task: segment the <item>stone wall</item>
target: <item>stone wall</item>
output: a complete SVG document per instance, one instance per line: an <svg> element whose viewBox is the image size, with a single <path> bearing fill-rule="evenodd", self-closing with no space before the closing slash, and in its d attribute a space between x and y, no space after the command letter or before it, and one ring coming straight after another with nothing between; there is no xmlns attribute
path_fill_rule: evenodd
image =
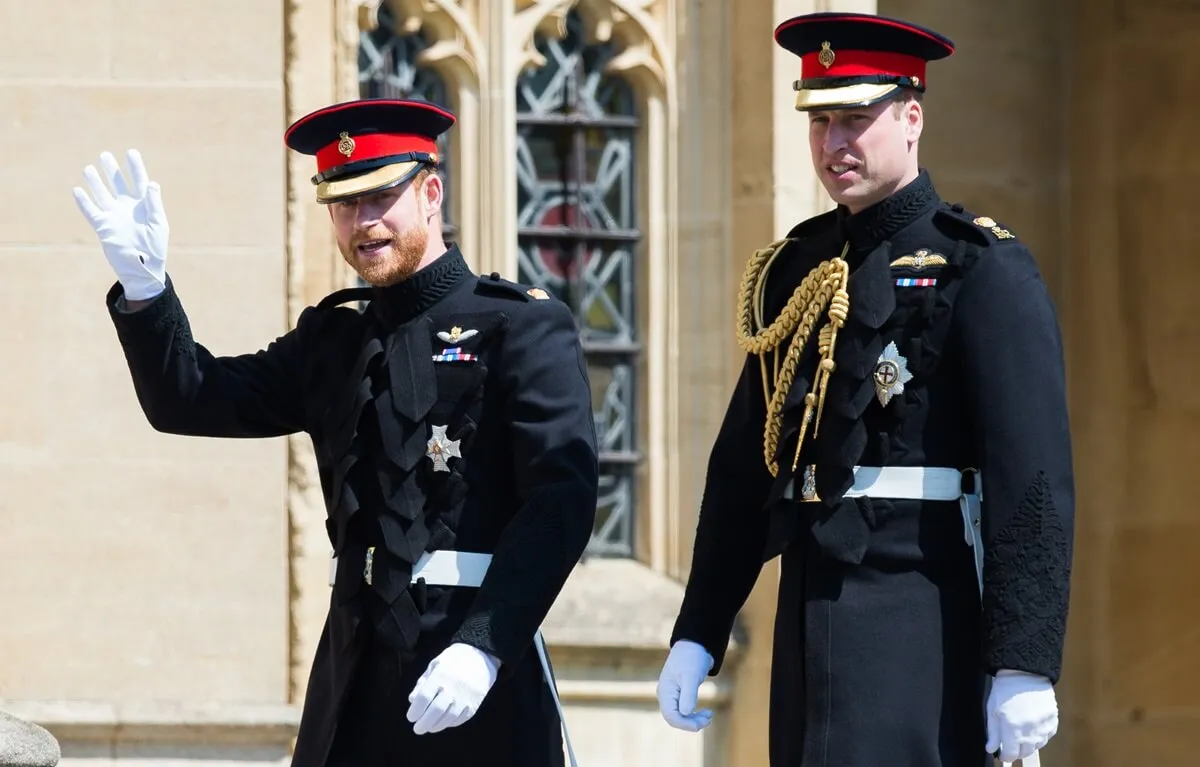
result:
<svg viewBox="0 0 1200 767"><path fill-rule="evenodd" d="M1191 225L1200 156L1192 130L1200 46L1200 10L1193 4L1162 1L1093 3L1080 0L1068 4L1072 44L1065 68L1069 71L1070 246L1069 319L1080 511L1071 659L1074 741L1071 766L1195 765L1200 744L1200 667L1195 650L1200 614L1192 605L1200 537L1192 480L1199 457L1200 398L1191 383L1200 369L1195 350L1200 347L1200 314L1197 310L1198 238Z"/></svg>
<svg viewBox="0 0 1200 767"><path fill-rule="evenodd" d="M131 0L88 2L0 0L0 209L6 211L0 242L5 274L0 293L6 371L0 380L0 568L6 615L0 635L0 699L37 702L47 718L63 723L87 721L100 700L109 712L63 741L64 762L77 753L128 754L117 717L176 732L215 718L230 724L288 704L289 607L286 444L283 440L243 441L173 437L153 432L140 411L103 299L114 279L93 234L77 210L70 191L101 152L140 148L153 178L161 182L172 233L168 264L199 340L216 353L252 352L287 329L284 298L283 16L279 5L229 0L169 4ZM197 754L210 744L189 745Z"/></svg>

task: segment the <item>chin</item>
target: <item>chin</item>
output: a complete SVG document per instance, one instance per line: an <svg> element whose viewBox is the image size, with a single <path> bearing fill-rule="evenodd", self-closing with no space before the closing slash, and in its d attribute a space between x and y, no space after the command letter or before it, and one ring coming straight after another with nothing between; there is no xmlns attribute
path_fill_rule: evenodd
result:
<svg viewBox="0 0 1200 767"><path fill-rule="evenodd" d="M356 271L361 280L368 285L374 287L387 287L403 280L408 275L393 269L393 270L374 268L369 268L365 269L359 268Z"/></svg>
<svg viewBox="0 0 1200 767"><path fill-rule="evenodd" d="M826 189L835 204L842 206L853 206L862 204L862 195L857 194L851 189Z"/></svg>
<svg viewBox="0 0 1200 767"><path fill-rule="evenodd" d="M869 207L882 199L879 190L871 188L851 188L849 189L839 190L835 193L831 192L830 196L836 204L850 208L854 213Z"/></svg>
<svg viewBox="0 0 1200 767"><path fill-rule="evenodd" d="M860 196L860 190L863 182L859 179L848 183L835 181L830 179L823 174L820 177L821 184L825 191L834 202L841 204L855 199Z"/></svg>
<svg viewBox="0 0 1200 767"><path fill-rule="evenodd" d="M415 264L406 261L396 256L391 256L385 261L374 260L365 264L360 261L352 265L362 281L373 287L387 287L404 281L413 274Z"/></svg>
<svg viewBox="0 0 1200 767"><path fill-rule="evenodd" d="M355 270L362 283L370 287L378 288L387 287L392 283L386 279L382 279L372 273L359 270Z"/></svg>

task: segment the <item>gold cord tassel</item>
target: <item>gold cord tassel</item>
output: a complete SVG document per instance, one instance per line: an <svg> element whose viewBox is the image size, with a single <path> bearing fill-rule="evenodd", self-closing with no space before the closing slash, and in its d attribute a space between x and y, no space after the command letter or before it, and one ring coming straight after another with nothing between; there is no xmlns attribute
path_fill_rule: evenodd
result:
<svg viewBox="0 0 1200 767"><path fill-rule="evenodd" d="M747 264L739 290L736 334L738 345L745 353L759 356L768 415L764 427L764 457L770 473L777 477L779 468L776 456L781 429L783 403L793 384L800 357L822 313L827 312L829 323L821 327L818 338L820 361L812 389L805 397L806 405L792 467L794 472L811 421L814 439L818 430L829 380L836 367L833 360L838 330L844 326L849 310L849 296L846 290L849 276L849 266L845 259L849 243L844 247L841 256L821 263L812 270L796 288L777 318L768 327L763 327L763 305L767 273L772 263L789 241L781 240L755 252ZM774 371L768 388L766 358L767 353L774 355ZM790 335L791 340L781 362L778 354L781 346Z"/></svg>

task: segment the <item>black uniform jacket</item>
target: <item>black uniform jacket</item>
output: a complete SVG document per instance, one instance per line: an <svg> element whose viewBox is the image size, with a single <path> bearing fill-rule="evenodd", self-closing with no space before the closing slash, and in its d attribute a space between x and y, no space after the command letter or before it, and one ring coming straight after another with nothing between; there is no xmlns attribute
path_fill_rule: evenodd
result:
<svg viewBox="0 0 1200 767"><path fill-rule="evenodd" d="M301 313L296 327L257 353L218 357L195 341L174 286L137 311L126 311L119 284L106 299L142 407L153 428L171 434L236 438L270 437L300 432L311 434L328 513L327 526L338 569L327 622L314 660L293 764L299 765L443 764L561 765L559 721L530 642L590 538L598 492L597 446L587 374L574 319L564 303L524 286L471 273L457 248L453 248L400 286L343 290ZM416 737L405 717L410 690L429 662L451 642L466 642L501 659L500 679L472 721L441 733ZM491 553L494 557L482 588L455 588L410 582L413 565L422 553L439 549ZM365 310L339 304L368 300ZM364 577L371 547L371 584Z"/></svg>
<svg viewBox="0 0 1200 767"><path fill-rule="evenodd" d="M716 657L719 672L734 619L753 586L764 560L783 554L774 648L772 695L772 766L983 765L985 674L1012 668L1059 679L1068 604L1074 509L1074 490L1062 344L1054 308L1033 257L1017 237L991 220L941 201L925 171L896 195L852 217L842 207L796 226L767 277L765 321L770 324L809 271L848 244L850 315L837 337L833 371L816 440L809 434L794 477L792 467L799 425L817 365L817 332L812 333L784 407L776 479L763 462L763 432L766 410L759 359L749 354L710 457L687 591L672 638L699 641ZM982 479L984 564L982 601L958 503L845 497L855 465L977 468ZM914 377L885 407L876 397L874 371L888 342L893 342ZM803 468L814 464L818 502L800 503L783 497L790 480L799 498Z"/></svg>

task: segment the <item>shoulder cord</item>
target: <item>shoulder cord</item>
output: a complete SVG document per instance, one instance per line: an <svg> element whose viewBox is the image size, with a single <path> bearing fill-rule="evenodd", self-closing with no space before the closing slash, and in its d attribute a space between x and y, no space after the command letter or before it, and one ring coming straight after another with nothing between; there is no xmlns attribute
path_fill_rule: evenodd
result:
<svg viewBox="0 0 1200 767"><path fill-rule="evenodd" d="M818 264L796 288L776 319L768 327L763 327L765 287L770 266L789 241L785 238L756 251L747 263L739 289L737 308L736 336L738 345L745 353L757 355L760 361L767 412L764 428L764 458L772 476L778 476L779 466L776 457L781 429L783 403L793 384L800 357L822 312L827 309L829 323L820 328L818 339L820 365L812 389L805 397L805 410L792 467L795 471L809 424L815 420L812 437L817 435L829 379L836 366L833 360L837 332L845 323L849 308L849 296L846 290L850 270L845 259L849 244L844 245L841 256ZM781 363L778 354L783 343L791 335L791 342ZM768 386L766 357L771 354L773 373Z"/></svg>

